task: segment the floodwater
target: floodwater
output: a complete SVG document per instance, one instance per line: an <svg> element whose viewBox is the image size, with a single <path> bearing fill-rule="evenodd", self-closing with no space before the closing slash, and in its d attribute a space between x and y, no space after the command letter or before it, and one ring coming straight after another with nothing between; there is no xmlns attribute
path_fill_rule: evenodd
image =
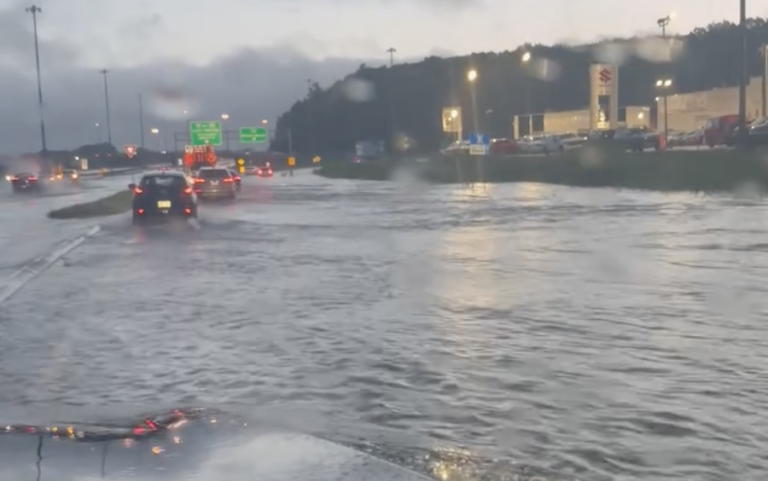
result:
<svg viewBox="0 0 768 481"><path fill-rule="evenodd" d="M83 421L94 415L121 416L168 406L196 405L220 408L263 424L312 434L363 449L407 467L446 480L568 479L603 480L758 480L768 470L768 422L763 414L768 402L768 295L768 202L734 197L581 189L533 184L428 187L406 182L384 183L328 181L304 172L292 178L246 179L239 202L203 206L198 228L181 225L134 228L126 215L107 219L101 231L0 306L0 410L13 422L65 416Z"/></svg>

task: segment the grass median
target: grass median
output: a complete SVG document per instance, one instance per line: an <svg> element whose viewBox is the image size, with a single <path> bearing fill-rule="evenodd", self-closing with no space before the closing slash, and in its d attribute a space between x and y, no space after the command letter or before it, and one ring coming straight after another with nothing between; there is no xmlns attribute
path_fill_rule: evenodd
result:
<svg viewBox="0 0 768 481"><path fill-rule="evenodd" d="M108 216L119 214L130 211L132 199L132 192L129 190L124 190L103 198L90 202L76 204L48 212L48 217L52 219L81 219Z"/></svg>
<svg viewBox="0 0 768 481"><path fill-rule="evenodd" d="M655 151L639 153L629 152L615 145L597 142L585 144L582 148L548 156L435 156L421 162L403 162L396 164L382 162L330 164L316 170L317 174L325 177L364 180L389 180L404 172L423 181L435 183L520 182L534 182L589 187L611 187L667 191L729 191L751 185L768 191L768 150L720 150L716 149Z"/></svg>

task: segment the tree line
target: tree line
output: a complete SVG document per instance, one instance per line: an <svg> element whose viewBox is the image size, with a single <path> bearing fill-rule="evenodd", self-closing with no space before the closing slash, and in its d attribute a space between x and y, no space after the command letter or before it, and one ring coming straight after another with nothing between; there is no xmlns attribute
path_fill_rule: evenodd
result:
<svg viewBox="0 0 768 481"><path fill-rule="evenodd" d="M472 115L472 98L466 75L472 69L477 71L475 109L482 118L483 130L493 136L511 136L511 117L528 113L582 109L587 107L589 91L589 65L601 62L596 52L614 50L629 53L621 62L619 105L652 105L657 94L655 83L658 78L673 78L676 91L686 92L738 85L740 78L741 33L738 25L725 21L694 29L690 34L670 37L673 42L683 46L678 55L661 59L642 54L637 47L646 39L635 38L615 39L582 46L528 44L500 53L476 53L466 56L447 58L429 57L418 63L373 67L363 64L353 73L327 88L314 84L306 97L297 101L278 120L271 150L287 151L290 142L296 152L316 154L349 152L359 140L387 140L392 146L401 133L417 151L435 150L447 140L441 126L441 109L447 106L462 106L465 126ZM763 65L760 47L768 42L768 18L748 19L748 70L750 76L760 75ZM531 62L520 61L526 53L530 54Z"/></svg>

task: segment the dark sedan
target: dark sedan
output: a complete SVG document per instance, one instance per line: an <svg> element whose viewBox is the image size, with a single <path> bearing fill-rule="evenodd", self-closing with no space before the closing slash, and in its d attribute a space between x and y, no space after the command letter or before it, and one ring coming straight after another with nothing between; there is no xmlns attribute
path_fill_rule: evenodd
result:
<svg viewBox="0 0 768 481"><path fill-rule="evenodd" d="M18 173L10 177L10 180L12 187L14 193L29 192L40 192L42 188L40 177L32 173Z"/></svg>

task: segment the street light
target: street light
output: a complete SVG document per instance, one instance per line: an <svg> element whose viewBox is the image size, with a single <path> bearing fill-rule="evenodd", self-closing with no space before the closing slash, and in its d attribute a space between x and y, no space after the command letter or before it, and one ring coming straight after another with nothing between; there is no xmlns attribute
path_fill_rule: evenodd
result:
<svg viewBox="0 0 768 481"><path fill-rule="evenodd" d="M526 114L528 117L529 135L532 135L533 131L533 126L531 110L531 90L532 76L527 74L525 80L525 84L526 92L525 90L526 104ZM527 67L533 55L527 51L521 56L521 61L523 65Z"/></svg>
<svg viewBox="0 0 768 481"><path fill-rule="evenodd" d="M473 69L474 70L470 70L467 74L467 78L470 82L474 82L477 79L478 75L477 71Z"/></svg>
<svg viewBox="0 0 768 481"><path fill-rule="evenodd" d="M264 125L268 124L268 120L264 119L260 122Z"/></svg>
<svg viewBox="0 0 768 481"><path fill-rule="evenodd" d="M456 119L458 116L458 110L454 109L452 111L451 109L450 115L452 119Z"/></svg>
<svg viewBox="0 0 768 481"><path fill-rule="evenodd" d="M672 15L670 14L666 16L658 19L657 21L657 25L662 29L662 38L666 38L666 29L669 25L671 21L672 17Z"/></svg>
<svg viewBox="0 0 768 481"><path fill-rule="evenodd" d="M669 135L668 120L668 91L671 87L673 83L672 79L660 79L656 81L656 87L663 90L664 121L664 131L665 147L667 143ZM658 117L658 111L657 114Z"/></svg>
<svg viewBox="0 0 768 481"><path fill-rule="evenodd" d="M159 134L159 129L157 128L153 128L149 131L153 134Z"/></svg>

